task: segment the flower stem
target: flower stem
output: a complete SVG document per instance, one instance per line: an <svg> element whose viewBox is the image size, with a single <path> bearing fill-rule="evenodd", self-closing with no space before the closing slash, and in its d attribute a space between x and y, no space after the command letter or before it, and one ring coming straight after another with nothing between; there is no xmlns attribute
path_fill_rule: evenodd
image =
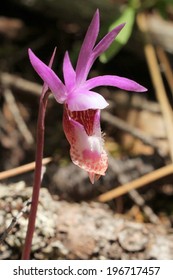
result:
<svg viewBox="0 0 173 280"><path fill-rule="evenodd" d="M39 194L41 182L42 162L43 155L44 139L44 124L46 108L47 103L50 92L46 91L46 92L43 91L41 96L40 98L39 109L37 125L37 133L36 154L36 160L34 179L32 198L31 208L29 216L29 220L28 225L25 241L22 257L23 260L27 260L30 258L30 254L35 226L36 216L38 206Z"/></svg>

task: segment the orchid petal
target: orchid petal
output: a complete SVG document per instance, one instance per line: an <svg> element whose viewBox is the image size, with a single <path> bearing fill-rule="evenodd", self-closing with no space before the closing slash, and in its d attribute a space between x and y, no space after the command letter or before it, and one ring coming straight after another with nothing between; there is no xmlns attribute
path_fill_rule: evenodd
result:
<svg viewBox="0 0 173 280"><path fill-rule="evenodd" d="M97 10L92 20L85 36L79 55L76 68L76 72L77 82L80 83L85 79L88 74L88 65L92 51L96 41L98 35L99 29L99 11Z"/></svg>
<svg viewBox="0 0 173 280"><path fill-rule="evenodd" d="M70 111L79 111L91 109L102 109L108 106L109 105L104 98L104 97L97 93L92 91L84 91L80 92L75 92L68 95L67 104Z"/></svg>
<svg viewBox="0 0 173 280"><path fill-rule="evenodd" d="M105 75L96 77L90 79L85 82L85 88L88 90L100 86L111 86L119 88L124 90L131 91L139 92L143 92L147 91L147 89L134 81L126 78L112 75Z"/></svg>
<svg viewBox="0 0 173 280"><path fill-rule="evenodd" d="M66 52L64 57L63 66L63 71L64 79L66 87L69 91L75 86L76 78L76 74L71 63L70 58L68 52Z"/></svg>
<svg viewBox="0 0 173 280"><path fill-rule="evenodd" d="M66 100L65 91L65 86L51 68L49 67L40 60L31 50L31 49L28 50L30 61L33 67L38 74L47 85L50 89L54 95L54 96L57 101L57 102L62 103Z"/></svg>

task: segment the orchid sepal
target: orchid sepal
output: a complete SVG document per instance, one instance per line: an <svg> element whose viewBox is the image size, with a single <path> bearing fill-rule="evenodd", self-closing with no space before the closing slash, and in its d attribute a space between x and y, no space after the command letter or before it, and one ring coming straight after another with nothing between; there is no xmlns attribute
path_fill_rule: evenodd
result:
<svg viewBox="0 0 173 280"><path fill-rule="evenodd" d="M66 99L66 89L63 83L62 82L52 69L41 61L32 51L33 50L29 49L28 52L31 64L37 73L47 85L50 89L54 95L54 96L58 103L64 103L64 102Z"/></svg>
<svg viewBox="0 0 173 280"><path fill-rule="evenodd" d="M86 89L88 90L92 89L96 87L103 86L110 86L119 88L124 90L131 91L139 92L143 92L147 91L147 89L136 82L132 80L123 77L112 75L105 75L101 76L98 76L90 79L86 81L85 86Z"/></svg>

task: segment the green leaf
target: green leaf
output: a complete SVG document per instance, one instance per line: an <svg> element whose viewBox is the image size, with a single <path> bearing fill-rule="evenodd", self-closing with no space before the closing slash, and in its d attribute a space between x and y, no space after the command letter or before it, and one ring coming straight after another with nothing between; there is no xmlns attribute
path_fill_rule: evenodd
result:
<svg viewBox="0 0 173 280"><path fill-rule="evenodd" d="M109 31L110 31L118 25L125 22L126 24L125 26L118 35L116 39L111 45L107 51L100 56L100 58L99 58L102 63L107 63L114 55L118 53L118 52L127 42L130 37L132 32L135 19L135 9L131 7L128 6L123 12L119 18L109 27Z"/></svg>

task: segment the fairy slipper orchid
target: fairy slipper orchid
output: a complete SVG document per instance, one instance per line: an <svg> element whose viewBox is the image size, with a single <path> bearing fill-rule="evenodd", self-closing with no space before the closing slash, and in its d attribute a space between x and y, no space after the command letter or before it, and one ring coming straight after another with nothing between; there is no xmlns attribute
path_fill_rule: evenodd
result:
<svg viewBox="0 0 173 280"><path fill-rule="evenodd" d="M87 79L90 69L97 58L107 49L124 26L124 23L118 26L107 34L100 42L96 44L96 40L99 32L99 11L97 10L89 26L80 51L76 66L76 68L73 68L68 52L65 53L63 64L63 70L64 82L62 82L52 69L44 63L29 49L29 56L32 66L52 92L57 102L65 105L64 106L63 125L65 134L70 144L70 153L72 161L77 165L88 172L90 179L93 184L101 175L105 175L105 172L108 166L108 160L107 155L104 149L104 143L100 126L100 110L108 106L107 101L99 94L91 89L101 86L111 86L130 91L143 92L147 89L133 81L126 78L112 75L105 75Z"/></svg>

